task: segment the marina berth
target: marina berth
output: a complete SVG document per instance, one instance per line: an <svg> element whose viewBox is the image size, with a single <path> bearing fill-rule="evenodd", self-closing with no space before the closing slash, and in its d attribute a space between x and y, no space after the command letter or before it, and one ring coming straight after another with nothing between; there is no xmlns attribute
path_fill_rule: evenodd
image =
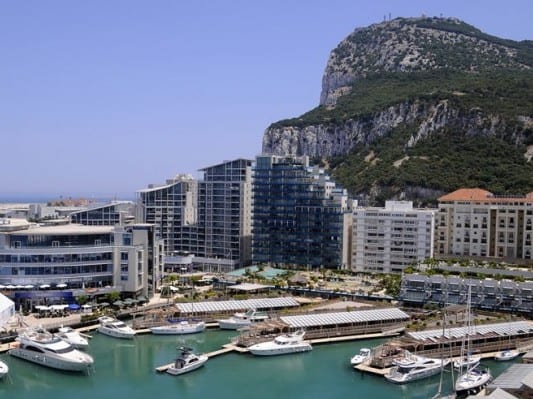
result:
<svg viewBox="0 0 533 399"><path fill-rule="evenodd" d="M198 333L205 331L206 326L205 322L201 321L196 322L187 320L182 320L170 324L161 326L151 327L150 330L152 334L161 335L178 335Z"/></svg>
<svg viewBox="0 0 533 399"><path fill-rule="evenodd" d="M302 329L293 333L278 336L272 341L268 341L253 345L248 348L253 355L262 356L280 355L293 353L304 352L312 350L312 347L310 343L303 340L305 333Z"/></svg>
<svg viewBox="0 0 533 399"><path fill-rule="evenodd" d="M497 353L494 358L497 361L508 361L513 360L519 356L520 354L521 353L517 350L513 350L509 349L508 350L504 350Z"/></svg>
<svg viewBox="0 0 533 399"><path fill-rule="evenodd" d="M385 376L386 379L391 382L401 384L419 380L430 377L437 374L450 363L449 359L426 358L426 357L414 355L406 351L404 356L393 360L394 365Z"/></svg>
<svg viewBox="0 0 533 399"><path fill-rule="evenodd" d="M133 339L136 333L130 326L126 325L123 321L107 316L102 317L98 318L100 324L97 329L100 333L113 337L118 338L129 339Z"/></svg>
<svg viewBox="0 0 533 399"><path fill-rule="evenodd" d="M378 334L382 336L396 335L404 330L409 319L409 315L397 308L384 308L367 310L317 313L310 313L302 315L282 316L276 319L270 319L265 322L255 324L251 326L249 331L243 331L237 338L237 345L248 347L268 337L302 329L306 331L306 339L311 340L333 337L350 336L360 336L372 334Z"/></svg>
<svg viewBox="0 0 533 399"><path fill-rule="evenodd" d="M7 352L11 355L16 357L45 366L52 368L69 371L83 371L88 372L91 368L94 362L92 357L88 354L77 350L68 343L60 338L41 328L29 328L19 333L16 341L15 346Z"/></svg>
<svg viewBox="0 0 533 399"><path fill-rule="evenodd" d="M241 328L250 326L251 324L267 320L269 317L267 313L258 311L254 309L249 309L246 313L238 312L236 313L228 319L223 319L217 320L218 324L221 329L236 330Z"/></svg>
<svg viewBox="0 0 533 399"><path fill-rule="evenodd" d="M455 391L457 396L462 396L466 395L475 394L479 392L483 388L491 381L492 377L490 370L488 368L478 365L467 369L467 371L459 376L455 384Z"/></svg>
<svg viewBox="0 0 533 399"><path fill-rule="evenodd" d="M370 359L371 355L371 349L367 348L361 348L358 354L354 355L350 360L351 365L354 366L362 363Z"/></svg>
<svg viewBox="0 0 533 399"><path fill-rule="evenodd" d="M180 347L178 350L179 353L173 364L165 371L172 375L180 375L197 369L203 366L207 362L208 358L207 356L202 354L200 355L193 353L192 349L187 347Z"/></svg>
<svg viewBox="0 0 533 399"><path fill-rule="evenodd" d="M442 328L422 331L408 331L401 337L395 338L374 348L370 366L381 369L392 367L392 359L406 350L421 356L439 358L444 347L451 358L458 359L467 357L464 351L463 339L468 330L466 326L446 328L443 334ZM484 324L476 325L475 331L469 336L471 352L470 358L474 352L476 357L494 357L494 353L500 352L504 348L508 348L510 339L517 348L527 348L533 345L533 321L526 320L512 322Z"/></svg>

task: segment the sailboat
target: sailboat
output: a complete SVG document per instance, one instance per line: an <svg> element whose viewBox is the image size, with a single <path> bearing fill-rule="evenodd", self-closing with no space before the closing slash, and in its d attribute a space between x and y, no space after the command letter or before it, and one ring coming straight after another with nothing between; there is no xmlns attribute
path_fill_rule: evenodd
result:
<svg viewBox="0 0 533 399"><path fill-rule="evenodd" d="M460 369L460 373L455 383L455 391L457 396L460 396L472 394L479 392L484 387L485 387L492 378L490 371L487 367L481 367L478 360L477 364L471 361L471 344L470 340L471 330L471 286L469 284L467 304L467 321L466 332L464 338L463 345L461 349L461 360L466 359L466 360Z"/></svg>

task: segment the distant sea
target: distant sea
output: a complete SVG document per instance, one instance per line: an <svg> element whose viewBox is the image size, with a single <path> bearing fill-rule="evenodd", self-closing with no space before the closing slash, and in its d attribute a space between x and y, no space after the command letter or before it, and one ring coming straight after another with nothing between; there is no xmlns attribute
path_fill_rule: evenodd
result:
<svg viewBox="0 0 533 399"><path fill-rule="evenodd" d="M109 202L115 200L132 201L136 198L134 193L122 193L118 194L100 193L68 193L64 194L62 193L54 194L10 193L0 193L0 203L46 203L50 201L64 199L87 199L98 203Z"/></svg>

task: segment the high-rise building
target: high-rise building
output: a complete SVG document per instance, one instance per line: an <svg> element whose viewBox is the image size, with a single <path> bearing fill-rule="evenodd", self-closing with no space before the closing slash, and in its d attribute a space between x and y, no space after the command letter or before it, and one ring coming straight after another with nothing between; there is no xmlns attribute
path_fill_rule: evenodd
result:
<svg viewBox="0 0 533 399"><path fill-rule="evenodd" d="M198 184L198 255L207 258L203 261L216 267L217 262L212 260L226 260L224 269L232 269L251 264L251 231L252 195L251 191L252 161L244 159L237 159L201 169L204 174L203 178Z"/></svg>
<svg viewBox="0 0 533 399"><path fill-rule="evenodd" d="M197 200L197 182L192 176L183 174L167 180L166 185L150 185L145 189L137 191L136 220L140 223L153 224L156 236L165 241L165 253L168 254L185 251L197 248L197 238L196 229L191 229L197 222L196 204Z"/></svg>
<svg viewBox="0 0 533 399"><path fill-rule="evenodd" d="M523 196L498 196L482 189L469 189L463 188L438 198L439 203L436 224L435 251L436 255L453 256L486 257L500 258L512 261L523 259L528 260L533 259L533 192Z"/></svg>
<svg viewBox="0 0 533 399"><path fill-rule="evenodd" d="M389 273L400 273L408 266L433 256L433 243L435 210L428 210L414 209L411 201L386 201L385 208L356 208L353 213L353 235L352 244L353 250L352 269L358 272Z"/></svg>
<svg viewBox="0 0 533 399"><path fill-rule="evenodd" d="M337 186L321 168L309 166L309 157L286 157L265 155L257 157L253 175L252 258L254 262L286 266L284 267L331 268L344 269L350 267L350 234L352 205L345 190Z"/></svg>
<svg viewBox="0 0 533 399"><path fill-rule="evenodd" d="M198 181L187 175L180 175L161 186L152 185L137 192L137 222L155 224L156 236L165 240L165 267L172 268L174 263L184 269L194 268L209 271L227 272L251 263L251 160L237 159L202 169L203 178Z"/></svg>

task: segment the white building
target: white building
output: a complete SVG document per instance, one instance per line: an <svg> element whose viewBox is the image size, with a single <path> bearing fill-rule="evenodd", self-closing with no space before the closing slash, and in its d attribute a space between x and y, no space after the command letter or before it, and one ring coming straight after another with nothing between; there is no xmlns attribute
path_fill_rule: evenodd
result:
<svg viewBox="0 0 533 399"><path fill-rule="evenodd" d="M12 301L7 297L1 294L0 295L0 328L4 327L8 322L15 312L15 305L13 301Z"/></svg>
<svg viewBox="0 0 533 399"><path fill-rule="evenodd" d="M353 213L352 260L352 270L359 272L392 273L399 273L408 266L425 259L433 256L434 223L436 210L414 209L411 201L387 201L384 208L356 208Z"/></svg>

